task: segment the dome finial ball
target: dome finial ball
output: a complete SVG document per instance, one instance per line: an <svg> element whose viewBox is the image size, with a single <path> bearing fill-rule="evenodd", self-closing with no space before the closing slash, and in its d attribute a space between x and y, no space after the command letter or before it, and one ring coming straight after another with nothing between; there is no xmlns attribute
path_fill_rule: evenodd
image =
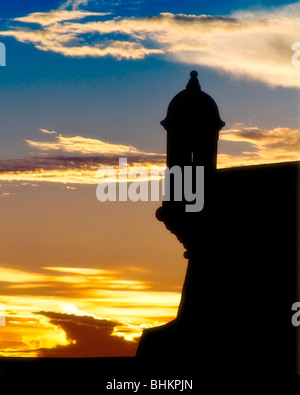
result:
<svg viewBox="0 0 300 395"><path fill-rule="evenodd" d="M193 78L197 78L198 74L198 72L194 70L190 72L190 76Z"/></svg>

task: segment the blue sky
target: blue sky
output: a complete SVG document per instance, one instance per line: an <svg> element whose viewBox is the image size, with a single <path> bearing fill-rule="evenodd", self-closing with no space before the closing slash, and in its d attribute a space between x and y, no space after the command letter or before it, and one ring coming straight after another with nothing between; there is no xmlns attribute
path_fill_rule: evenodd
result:
<svg viewBox="0 0 300 395"><path fill-rule="evenodd" d="M267 0L259 1L243 0L227 1L217 0L213 1L207 0L187 0L183 2L179 0L154 0L150 1L146 0L136 1L132 0L106 1L97 0L88 2L89 9L93 11L95 10L114 11L119 15L123 16L134 15L138 16L153 15L163 12L199 14L204 13L216 15L226 14L238 9L249 8L264 7L279 6L291 3L290 1L282 0ZM19 1L12 2L8 0L1 1L1 16L7 18L16 17L18 14L23 15L37 11L37 3L35 0ZM45 0L38 5L38 11L47 11L58 8L62 4L67 2L61 1Z"/></svg>
<svg viewBox="0 0 300 395"><path fill-rule="evenodd" d="M41 50L36 43L29 40L22 41L8 35L1 37L7 48L7 66L0 69L1 103L2 113L0 118L1 136L0 155L2 159L23 157L30 153L24 139L42 139L49 136L40 136L40 127L71 136L77 135L102 139L113 143L130 144L151 152L165 152L165 135L158 122L164 117L167 105L173 95L185 87L191 69L198 69L203 89L213 96L219 105L222 116L228 127L242 123L249 127L272 129L278 127L297 128L298 91L288 82L275 84L276 76L270 81L250 76L235 74L234 70L227 72L222 68L199 64L199 57L183 60L184 54L168 55L156 53L134 58L106 56L97 57L87 56L75 57L52 51L51 47ZM38 4L34 1L2 2L2 31L37 30L41 28L38 24L12 20L39 12L48 13L52 10L79 10L94 13L109 13L103 16L90 16L73 20L78 26L93 21L111 21L118 16L121 21L127 18L136 21L163 13L191 15L221 15L230 17L237 10L247 10L255 16L262 10L266 16L275 8L290 3L282 1L227 1L118 1L77 1L68 2L46 1ZM84 43L93 47L104 37L94 32L89 35L79 33L77 47ZM148 32L146 40L142 40L143 48L160 50L162 44ZM105 40L128 40L128 32L113 32L105 35ZM129 41L139 45L141 41L129 35ZM64 27L68 22L62 21L57 24ZM227 148L232 151L228 143L223 143ZM246 13L242 18L247 19Z"/></svg>

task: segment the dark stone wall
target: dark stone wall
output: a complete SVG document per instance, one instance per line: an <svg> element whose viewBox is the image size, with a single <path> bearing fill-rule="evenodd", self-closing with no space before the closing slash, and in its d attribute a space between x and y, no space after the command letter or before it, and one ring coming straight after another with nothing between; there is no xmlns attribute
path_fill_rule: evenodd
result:
<svg viewBox="0 0 300 395"><path fill-rule="evenodd" d="M215 175L205 179L205 207L200 213L186 213L180 205L166 202L157 212L158 219L164 222L168 230L174 233L187 250L185 254L189 262L177 319L162 327L145 330L136 356L149 363L161 361L167 366L190 368L209 373L287 373L296 374L298 349L297 340L298 329L291 324L292 304L299 300L298 289L298 279L299 162L217 170Z"/></svg>

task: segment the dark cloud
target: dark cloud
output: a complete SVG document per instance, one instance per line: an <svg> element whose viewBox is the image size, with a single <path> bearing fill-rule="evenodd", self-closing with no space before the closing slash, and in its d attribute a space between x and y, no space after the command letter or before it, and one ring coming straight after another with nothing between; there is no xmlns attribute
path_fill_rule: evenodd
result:
<svg viewBox="0 0 300 395"><path fill-rule="evenodd" d="M198 15L188 15L180 14L176 15L168 14L162 14L158 16L164 19L166 15L170 15L175 21L190 23L202 23L200 24L207 23L219 22L230 23L239 23L238 19L231 17L226 16Z"/></svg>
<svg viewBox="0 0 300 395"><path fill-rule="evenodd" d="M115 327L121 323L104 319L99 319L89 316L80 316L41 311L35 314L47 317L52 325L59 327L64 330L69 341L74 342L66 346L59 346L49 349L43 348L35 350L39 357L83 357L134 356L138 345L138 341L126 341L123 337L112 336Z"/></svg>

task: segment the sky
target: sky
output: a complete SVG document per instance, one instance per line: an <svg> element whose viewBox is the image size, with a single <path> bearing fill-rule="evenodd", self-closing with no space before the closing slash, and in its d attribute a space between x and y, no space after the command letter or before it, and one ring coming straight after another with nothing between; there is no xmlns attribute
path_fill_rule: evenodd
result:
<svg viewBox="0 0 300 395"><path fill-rule="evenodd" d="M6 326L0 326L0 356L134 356L142 329L170 322L176 315L186 268L183 246L154 217L160 202L99 202L96 197L97 169L103 165L117 166L119 157L127 157L129 166L165 165L166 135L159 122L165 117L169 101L185 87L191 70L197 69L202 89L214 98L226 125L220 133L218 152L218 168L299 160L299 104L300 68L292 63L292 43L299 42L300 2L273 1L143 0L103 1L99 0L35 1L1 0L0 40L6 47L6 66L0 67L0 312L6 317Z"/></svg>

